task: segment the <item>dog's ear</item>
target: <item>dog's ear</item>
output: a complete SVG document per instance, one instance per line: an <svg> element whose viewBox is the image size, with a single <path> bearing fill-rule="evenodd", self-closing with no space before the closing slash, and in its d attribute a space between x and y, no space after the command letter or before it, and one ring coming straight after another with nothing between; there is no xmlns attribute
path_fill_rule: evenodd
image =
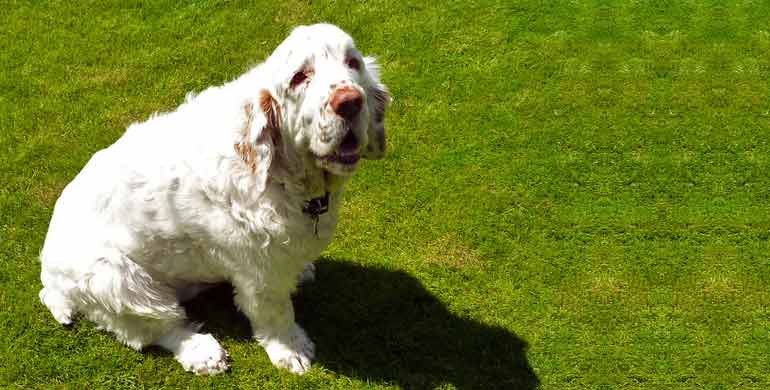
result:
<svg viewBox="0 0 770 390"><path fill-rule="evenodd" d="M280 134L281 121L280 108L270 92L262 89L256 102L250 101L244 104L243 109L244 120L240 138L234 146L235 152L255 178L257 192L264 191L266 184L269 169L276 157L277 146L280 142Z"/></svg>
<svg viewBox="0 0 770 390"><path fill-rule="evenodd" d="M370 86L366 88L367 98L367 102L370 114L370 122L368 128L368 143L366 149L363 151L362 156L369 159L379 159L383 157L387 147L386 132L384 124L385 114L387 107L392 99L387 89L380 81L380 71L379 66L373 57L365 57L364 61L367 72L371 77L372 81Z"/></svg>

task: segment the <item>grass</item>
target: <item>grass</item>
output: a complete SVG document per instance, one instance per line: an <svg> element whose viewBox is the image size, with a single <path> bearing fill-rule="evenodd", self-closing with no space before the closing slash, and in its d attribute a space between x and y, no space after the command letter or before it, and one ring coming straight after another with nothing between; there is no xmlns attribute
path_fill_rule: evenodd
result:
<svg viewBox="0 0 770 390"><path fill-rule="evenodd" d="M197 1L193 2L18 2L0 1L0 302L0 385L11 388L335 388L340 389L459 388L628 389L764 389L769 387L770 251L770 56L769 5L747 1L474 1L441 3L372 1L354 3ZM232 370L225 375L205 379L184 373L168 354L152 349L142 354L124 347L86 322L60 328L37 299L39 267L37 257L57 194L94 152L116 140L128 124L180 104L186 92L225 82L266 57L294 25L322 21L336 23L354 35L362 51L379 56L395 99L388 118L390 153L384 161L367 163L349 187L337 237L319 262L319 279L295 298L298 319L318 344L319 358L311 373L298 377L272 367L263 351L248 339L248 325L233 307L226 287L202 296L189 311L232 352Z"/></svg>

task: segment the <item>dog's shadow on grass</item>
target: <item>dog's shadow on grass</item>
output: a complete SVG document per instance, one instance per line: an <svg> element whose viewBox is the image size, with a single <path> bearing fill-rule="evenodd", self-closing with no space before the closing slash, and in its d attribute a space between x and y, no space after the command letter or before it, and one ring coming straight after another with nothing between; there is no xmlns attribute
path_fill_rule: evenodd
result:
<svg viewBox="0 0 770 390"><path fill-rule="evenodd" d="M459 389L535 389L540 382L526 359L526 342L506 329L487 325L450 313L442 302L428 292L417 279L403 272L359 266L353 263L329 259L323 259L316 263L316 280L301 287L294 299L297 321L316 343L316 361L331 371L363 380L396 384L408 389L434 388L448 383ZM186 305L190 319L207 323L205 329L220 337L251 338L248 321L232 305L232 289L225 286L204 293Z"/></svg>

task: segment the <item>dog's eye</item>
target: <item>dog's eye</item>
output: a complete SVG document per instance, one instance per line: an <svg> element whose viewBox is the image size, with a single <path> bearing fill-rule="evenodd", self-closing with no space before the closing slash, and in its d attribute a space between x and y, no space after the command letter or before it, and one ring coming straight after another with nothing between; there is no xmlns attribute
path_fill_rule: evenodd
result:
<svg viewBox="0 0 770 390"><path fill-rule="evenodd" d="M290 86L293 88L300 84L309 78L306 72L307 71L302 70L304 71L299 71L295 73L290 82Z"/></svg>
<svg viewBox="0 0 770 390"><path fill-rule="evenodd" d="M357 71L360 70L360 62L357 58L351 57L349 57L345 62L348 67Z"/></svg>

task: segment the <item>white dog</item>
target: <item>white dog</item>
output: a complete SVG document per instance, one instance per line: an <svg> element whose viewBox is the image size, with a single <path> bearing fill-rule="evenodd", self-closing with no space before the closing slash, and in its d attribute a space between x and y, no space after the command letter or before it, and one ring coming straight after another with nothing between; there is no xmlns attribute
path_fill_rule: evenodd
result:
<svg viewBox="0 0 770 390"><path fill-rule="evenodd" d="M312 262L332 239L344 185L357 168L360 157L380 159L386 148L384 114L390 98L380 80L374 59L361 57L348 34L329 24L297 27L267 60L232 82L189 96L175 112L153 115L148 121L131 125L116 143L96 153L58 199L41 255L43 288L38 295L59 323L70 324L79 312L136 350L154 344L170 350L186 370L201 374L217 374L227 369L227 353L211 335L198 333L198 327L189 324L180 301L194 295L208 284L225 281L234 285L236 306L249 318L255 336L275 365L302 374L309 369L315 346L294 320L291 296L303 271L312 273Z"/></svg>

